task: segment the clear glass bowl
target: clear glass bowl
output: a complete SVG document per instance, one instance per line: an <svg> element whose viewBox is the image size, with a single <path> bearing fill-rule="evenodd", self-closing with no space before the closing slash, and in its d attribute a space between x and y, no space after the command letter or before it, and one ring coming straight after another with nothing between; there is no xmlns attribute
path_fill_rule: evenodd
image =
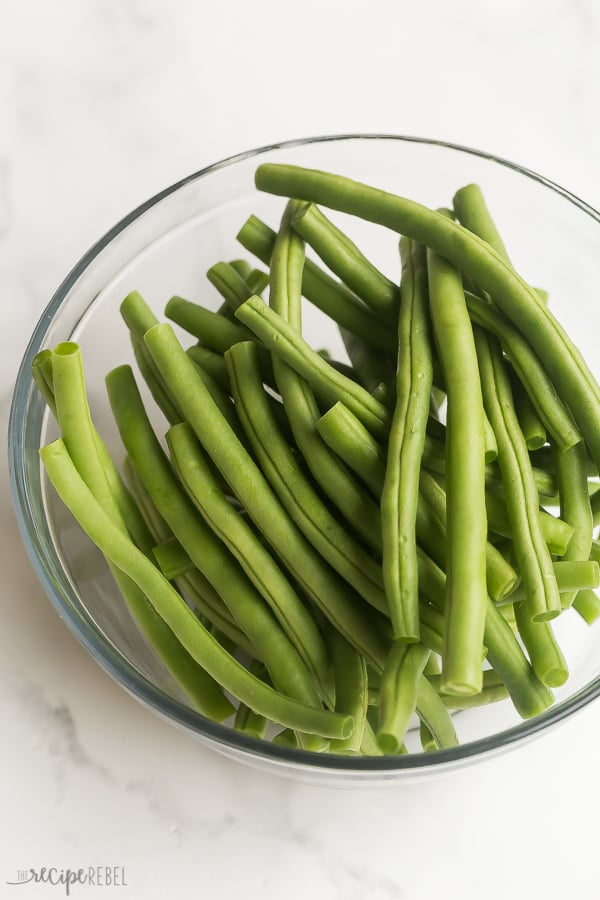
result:
<svg viewBox="0 0 600 900"><path fill-rule="evenodd" d="M252 176L259 162L284 161L339 172L436 207L450 204L456 188L470 182L480 183L515 265L529 282L549 290L551 306L599 376L597 336L600 331L600 218L598 213L563 189L524 169L481 152L428 140L378 135L350 135L296 141L248 152L213 165L158 194L122 220L83 257L56 292L35 329L19 371L9 423L9 460L15 507L23 537L35 570L57 611L95 660L138 700L220 752L248 763L305 779L355 785L410 780L442 772L518 746L582 708L600 693L600 624L589 628L574 612L561 617L556 629L572 671L566 686L556 691L556 704L545 713L529 721L521 722L509 701L456 716L461 746L448 751L383 758L349 758L282 748L241 735L226 724L217 725L190 708L163 667L155 660L130 618L103 561L41 477L38 448L55 436L54 426L30 378L30 364L36 352L64 340L77 340L83 348L93 416L119 460L122 454L104 392L104 374L114 366L132 359L126 329L121 326L117 305L130 290L138 289L160 316L166 300L174 293L217 307L220 300L204 276L212 263L245 255L234 236L252 211L276 227L284 201L256 192ZM373 260L392 277L399 274L397 236L357 220L344 219L344 226ZM343 349L334 326L307 304L304 327L308 340L342 355Z"/></svg>

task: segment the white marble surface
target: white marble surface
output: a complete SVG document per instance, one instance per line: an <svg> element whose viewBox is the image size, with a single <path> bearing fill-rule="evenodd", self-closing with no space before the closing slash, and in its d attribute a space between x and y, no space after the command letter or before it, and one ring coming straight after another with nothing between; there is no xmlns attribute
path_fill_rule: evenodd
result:
<svg viewBox="0 0 600 900"><path fill-rule="evenodd" d="M94 240L131 208L161 187L225 155L274 140L313 134L363 130L433 136L490 150L534 168L600 207L600 122L598 109L600 8L593 0L565 0L488 2L309 0L293 5L267 0L213 4L132 0L23 0L4 3L0 36L0 281L2 292L0 412L4 431L13 381L28 336L60 279ZM1 610L0 649L0 897L63 897L59 887L6 885L22 867L125 865L127 886L112 892L132 898L317 898L321 900L459 900L598 896L596 812L600 794L600 705L594 705L552 734L515 753L437 781L381 791L335 791L269 778L205 750L143 709L105 675L58 620L30 568L15 525L2 457L0 489ZM101 889L73 887L72 897L102 895Z"/></svg>

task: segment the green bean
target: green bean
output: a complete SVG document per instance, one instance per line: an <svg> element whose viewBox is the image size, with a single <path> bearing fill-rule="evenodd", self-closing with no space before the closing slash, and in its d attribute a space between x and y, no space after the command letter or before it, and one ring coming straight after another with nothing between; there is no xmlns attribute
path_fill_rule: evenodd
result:
<svg viewBox="0 0 600 900"><path fill-rule="evenodd" d="M436 654L441 655L443 651L444 631L444 618L443 613L426 603L422 601L419 603L420 637L421 643Z"/></svg>
<svg viewBox="0 0 600 900"><path fill-rule="evenodd" d="M488 593L494 600L499 601L511 594L520 578L513 568L493 545L487 540L485 549L486 567L486 581ZM419 478L420 495L432 510L445 532L447 527L447 508L446 495L444 489L429 473L422 469ZM438 560L443 563L445 556L442 548L436 548ZM426 549L431 550L434 545L430 542L422 541Z"/></svg>
<svg viewBox="0 0 600 900"><path fill-rule="evenodd" d="M399 347L396 382L396 401L389 435L386 470L381 495L383 550L383 576L394 636L405 641L417 641L419 637L418 577L415 527L419 497L419 476L429 409L429 399L432 382L432 365L427 300L427 276L425 251L402 237L400 245L402 263L401 296L398 323L398 339Z"/></svg>
<svg viewBox="0 0 600 900"><path fill-rule="evenodd" d="M565 659L555 639L551 625L546 621L539 621L535 622L531 620L526 604L524 602L515 604L514 608L516 621L520 636L525 646L534 671L542 683L550 687L559 687L567 680L569 672Z"/></svg>
<svg viewBox="0 0 600 900"><path fill-rule="evenodd" d="M111 520L75 469L63 442L59 440L42 448L40 454L48 476L59 496L75 517L83 529L109 560L135 582L189 653L218 683L253 710L282 725L303 732L336 738L349 737L354 725L351 717L312 707L277 692L251 674L227 652L204 627L180 596L159 571Z"/></svg>
<svg viewBox="0 0 600 900"><path fill-rule="evenodd" d="M357 607L356 596L315 552L282 508L262 474L219 413L193 366L168 324L160 324L152 328L145 336L145 341L165 381L175 396L193 430L252 519L306 593L348 640L364 652L368 659L381 667L387 646L387 639L380 623L371 615L367 616ZM327 655L323 648L319 661L322 688L326 696L331 693Z"/></svg>
<svg viewBox="0 0 600 900"><path fill-rule="evenodd" d="M573 602L573 607L589 626L600 618L600 599L594 590L579 590Z"/></svg>
<svg viewBox="0 0 600 900"><path fill-rule="evenodd" d="M153 546L173 537L173 534L153 503L129 457L125 456L123 466L125 477L132 495L153 538Z"/></svg>
<svg viewBox="0 0 600 900"><path fill-rule="evenodd" d="M193 345L186 350L189 357L197 366L209 374L219 385L225 392L230 392L229 378L225 361L222 355L199 345Z"/></svg>
<svg viewBox="0 0 600 900"><path fill-rule="evenodd" d="M102 443L93 425L87 400L81 352L76 344L68 342L57 345L52 356L52 377L58 423L63 436L58 444L75 474L97 502L116 530L129 538L126 527L112 492L98 448ZM105 554L112 574L132 616L155 653L198 709L204 714L221 722L230 715L232 708L216 682L193 659L170 628L155 611L149 600L134 582Z"/></svg>
<svg viewBox="0 0 600 900"><path fill-rule="evenodd" d="M436 741L426 724L422 721L420 721L420 739L422 750L427 753L436 751L439 749Z"/></svg>
<svg viewBox="0 0 600 900"><path fill-rule="evenodd" d="M110 491L115 501L126 528L135 543L150 558L155 540L136 501L127 487L113 462L101 437L91 422L97 453L100 459L108 485ZM38 389L43 381L44 398L56 419L56 408L54 396L52 361L52 351L44 350L37 354L32 363L32 370Z"/></svg>
<svg viewBox="0 0 600 900"><path fill-rule="evenodd" d="M359 753L363 741L368 703L368 684L365 658L334 629L330 629L330 645L335 675L336 693L336 704L335 708L338 713L351 715L355 723L355 727L351 736L345 740L333 740L330 745L330 752Z"/></svg>
<svg viewBox="0 0 600 900"><path fill-rule="evenodd" d="M452 720L440 696L434 689L425 676L421 675L417 683L416 711L419 718L426 726L436 744L438 749L447 749L458 745L458 741Z"/></svg>
<svg viewBox="0 0 600 900"><path fill-rule="evenodd" d="M600 524L600 490L592 495L590 499L590 503L593 519L593 525L596 529Z"/></svg>
<svg viewBox="0 0 600 900"><path fill-rule="evenodd" d="M519 426L512 402L510 386L499 347L495 340L476 327L475 336L485 406L495 431L499 450L498 460L505 490L505 499L512 528L515 552L526 593L525 602L530 616L535 622L555 617L561 611L560 598L549 552L539 526L538 500L525 441Z"/></svg>
<svg viewBox="0 0 600 900"><path fill-rule="evenodd" d="M484 460L486 464L491 463L497 459L498 451L497 444L494 431L484 410L484 416L483 420L484 430Z"/></svg>
<svg viewBox="0 0 600 900"><path fill-rule="evenodd" d="M511 265L510 259L503 241L490 214L479 186L475 184L469 184L458 190L455 194L453 200L453 208L457 219L463 226L481 238L493 247L495 251Z"/></svg>
<svg viewBox="0 0 600 900"><path fill-rule="evenodd" d="M483 671L483 684L481 693L476 695L464 696L441 695L441 699L445 707L449 709L466 709L485 705L506 699L510 696L506 687L498 675L493 669ZM439 675L429 675L428 679L433 687L439 691L440 681Z"/></svg>
<svg viewBox="0 0 600 900"><path fill-rule="evenodd" d="M559 488L561 518L570 524L574 530L574 534L563 557L566 560L584 560L590 557L593 535L593 521L587 479L587 455L585 445L580 443L567 450L556 452L556 465ZM574 601L576 593L561 593L561 604L563 608L569 607Z"/></svg>
<svg viewBox="0 0 600 900"><path fill-rule="evenodd" d="M248 342L234 345L226 355L237 411L260 467L286 510L309 541L340 575L350 583L365 600L385 614L387 610L380 567L330 512L305 476L296 456L284 439L274 418L259 374L255 344Z"/></svg>
<svg viewBox="0 0 600 900"><path fill-rule="evenodd" d="M431 317L448 396L448 412L446 450L448 559L447 564L445 650L443 657L443 685L446 693L478 693L481 688L481 651L485 619L486 585L486 558L487 524L485 506L485 456L483 404L472 331L466 308L460 274L447 261L428 250L427 257Z"/></svg>
<svg viewBox="0 0 600 900"><path fill-rule="evenodd" d="M337 402L317 420L317 430L328 446L356 472L368 486L375 497L379 500L385 476L386 452L382 445L376 441L365 427L343 403Z"/></svg>
<svg viewBox="0 0 600 900"><path fill-rule="evenodd" d="M171 537L153 547L152 552L158 566L165 577L170 581L187 573L194 565L189 556L180 543L175 537Z"/></svg>
<svg viewBox="0 0 600 900"><path fill-rule="evenodd" d="M397 753L403 741L411 719L416 710L419 679L429 656L430 651L420 643L408 644L399 640L395 640L390 650L383 672L380 689L378 729L376 733L378 746L386 754L393 754Z"/></svg>
<svg viewBox="0 0 600 900"><path fill-rule="evenodd" d="M258 297L252 297L236 309L236 317L246 325L260 338L261 342L306 380L317 394L331 405L341 399L376 436L386 436L389 425L389 411L363 388L334 370L318 355L286 321Z"/></svg>
<svg viewBox="0 0 600 900"><path fill-rule="evenodd" d="M379 508L338 458L328 450L317 431L316 426L321 413L311 388L305 380L274 355L273 362L277 383L296 443L315 481L367 545L377 552L381 552L382 540ZM286 210L272 256L270 301L272 308L298 331L301 327L301 293L300 288L304 259L304 248L301 240L289 227Z"/></svg>
<svg viewBox="0 0 600 900"><path fill-rule="evenodd" d="M539 508L537 515L540 529L550 552L563 557L571 541L574 533L573 527L559 518ZM508 512L504 498L494 491L488 490L486 494L486 506L490 531L507 538L512 538L513 533Z"/></svg>
<svg viewBox="0 0 600 900"><path fill-rule="evenodd" d="M580 560L557 560L552 562L552 567L558 590L561 595L564 593L568 594L581 589L591 589L600 587L600 566L595 560ZM527 593L524 585L520 584L505 600L511 603L519 603L527 598Z"/></svg>
<svg viewBox="0 0 600 900"><path fill-rule="evenodd" d="M236 512L218 488L192 430L186 422L167 431L167 442L183 484L212 530L237 560L251 582L264 598L317 684L323 680L320 671L322 638L313 618L278 565L250 527Z"/></svg>
<svg viewBox="0 0 600 900"><path fill-rule="evenodd" d="M513 399L516 415L528 450L533 451L545 446L547 438L546 430L523 385L517 377L513 376L510 380Z"/></svg>
<svg viewBox="0 0 600 900"><path fill-rule="evenodd" d="M360 337L344 327L340 327L339 331L350 360L355 370L358 374L360 383L373 394L382 385L385 396L394 397L394 378L393 367L390 360L379 351L374 349Z"/></svg>
<svg viewBox="0 0 600 900"><path fill-rule="evenodd" d="M559 396L546 370L542 365L524 337L508 318L490 304L473 294L466 292L467 307L472 321L496 335L509 358L519 380L529 395L532 404L556 445L565 450L581 441L581 434L574 422L572 415Z"/></svg>
<svg viewBox="0 0 600 900"><path fill-rule="evenodd" d="M435 739L424 721L420 719L419 728L419 732L421 745L424 752L433 752L439 749ZM425 666L423 673L429 680L432 675L439 675L441 672L441 667L438 656L432 653L429 657Z"/></svg>
<svg viewBox="0 0 600 900"><path fill-rule="evenodd" d="M255 182L258 189L313 202L381 224L418 241L448 259L491 296L494 301L522 332L557 386L565 402L569 406L596 463L600 468L600 388L580 353L535 291L483 240L441 214L432 211L413 201L364 185L343 177L308 169L276 164L263 164L256 171Z"/></svg>
<svg viewBox="0 0 600 900"><path fill-rule="evenodd" d="M143 336L146 330L159 321L138 291L133 291L125 297L120 306L121 315L130 332L131 344L138 367L155 402L171 425L181 421L181 414L167 392L158 372L143 343Z"/></svg>
<svg viewBox="0 0 600 900"><path fill-rule="evenodd" d="M176 478L146 416L131 370L125 365L109 373L106 380L111 406L123 442L151 499L194 563L229 607L236 620L253 645L261 648L265 664L276 687L288 694L314 704L316 697L308 670L291 642L259 595L249 582L230 553L201 519Z"/></svg>
<svg viewBox="0 0 600 900"><path fill-rule="evenodd" d="M199 339L206 348L222 354L233 344L240 341L251 339L251 335L248 330L229 320L218 313L213 312L197 304L175 295L167 303L165 309L166 316L190 334Z"/></svg>
<svg viewBox="0 0 600 900"><path fill-rule="evenodd" d="M56 419L56 410L54 398L54 393L51 378L52 354L51 350L46 349L37 353L32 362L31 369L34 382L44 401ZM50 381L46 376L49 364Z"/></svg>
<svg viewBox="0 0 600 900"><path fill-rule="evenodd" d="M360 752L362 756L382 756L383 754L378 745L375 734L371 725L368 720L365 723L362 744L361 742Z"/></svg>
<svg viewBox="0 0 600 900"><path fill-rule="evenodd" d="M233 729L258 739L264 739L269 723L267 718L258 714L251 709L244 703L239 703L233 723ZM255 659L252 662L249 669L252 674L264 682L268 678L268 674L264 666L260 661Z"/></svg>
<svg viewBox="0 0 600 900"><path fill-rule="evenodd" d="M281 731L273 737L271 743L277 746L294 749L298 749L298 742L295 734L293 730L288 728Z"/></svg>
<svg viewBox="0 0 600 900"><path fill-rule="evenodd" d="M245 653L252 657L258 657L262 662L263 652L255 647L238 625L237 622L205 576L194 566L184 574L174 579L174 583L181 595L185 597L197 614L204 617L211 625L215 627Z"/></svg>
<svg viewBox="0 0 600 900"><path fill-rule="evenodd" d="M388 327L375 318L368 308L344 285L330 276L311 260L306 260L302 276L302 292L309 301L328 315L341 326L358 335L370 346L387 354L392 358L396 356L396 336ZM251 216L240 231L237 237L244 247L257 256L266 264L270 263L272 253L277 233L255 216Z"/></svg>
<svg viewBox="0 0 600 900"><path fill-rule="evenodd" d="M379 317L384 321L393 321L397 313L399 298L398 287L373 266L346 235L341 231L313 204L304 204L296 210L293 221L294 230L311 246L332 272L336 275Z"/></svg>

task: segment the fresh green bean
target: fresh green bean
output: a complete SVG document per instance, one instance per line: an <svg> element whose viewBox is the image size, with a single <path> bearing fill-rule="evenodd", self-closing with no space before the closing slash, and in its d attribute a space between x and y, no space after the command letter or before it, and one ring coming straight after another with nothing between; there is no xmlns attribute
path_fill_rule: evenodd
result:
<svg viewBox="0 0 600 900"><path fill-rule="evenodd" d="M490 214L479 186L475 184L470 184L463 187L456 192L453 199L453 209L457 219L463 226L490 244L497 253L506 260L507 264L512 265L503 241Z"/></svg>
<svg viewBox="0 0 600 900"><path fill-rule="evenodd" d="M336 693L336 704L335 708L338 713L351 715L355 723L354 730L350 738L343 740L333 740L330 745L330 752L359 753L363 742L368 702L368 684L366 663L364 657L335 630L330 628L330 645L335 675Z"/></svg>
<svg viewBox="0 0 600 900"><path fill-rule="evenodd" d="M344 285L330 276L311 260L306 260L302 276L301 290L303 294L311 303L324 312L340 325L360 337L370 346L387 354L393 359L396 354L396 335L384 324L374 317L370 310ZM272 253L277 233L255 216L251 216L239 232L237 238L244 247L254 254L266 264L270 263Z"/></svg>
<svg viewBox="0 0 600 900"><path fill-rule="evenodd" d="M46 349L36 354L32 362L31 367L32 375L37 388L49 409L56 419L56 411L52 381L52 350ZM48 363L49 367L50 378L46 377L48 370Z"/></svg>
<svg viewBox="0 0 600 900"><path fill-rule="evenodd" d="M419 679L429 656L430 651L420 643L408 644L399 640L395 640L390 650L383 672L379 694L379 718L376 736L379 747L386 754L393 754L397 753L403 741L411 719L416 710Z"/></svg>
<svg viewBox="0 0 600 900"><path fill-rule="evenodd" d="M600 587L600 565L594 560L557 560L552 562L552 567L558 590L561 595L584 589L592 589ZM527 598L527 592L524 584L519 584L514 591L504 599L510 603L519 603Z"/></svg>
<svg viewBox="0 0 600 900"><path fill-rule="evenodd" d="M201 519L176 478L146 416L131 370L125 365L111 371L106 379L110 402L120 434L129 456L153 502L198 569L208 580L227 605L252 644L261 648L264 662L277 689L314 705L316 696L309 673L298 652L260 596L247 579L230 553Z"/></svg>
<svg viewBox="0 0 600 900"><path fill-rule="evenodd" d="M475 326L475 338L485 407L495 432L499 451L498 461L504 485L506 503L513 534L515 551L526 594L525 602L530 616L535 622L555 617L561 610L560 598L550 555L539 525L537 492L534 484L528 452L513 406L510 385L499 347L495 339Z"/></svg>
<svg viewBox="0 0 600 900"><path fill-rule="evenodd" d="M497 444L494 431L484 410L484 416L483 420L484 428L484 460L486 464L492 463L497 459L498 451Z"/></svg>
<svg viewBox="0 0 600 900"><path fill-rule="evenodd" d="M432 382L432 372L425 250L402 237L400 244L402 264L401 295L398 323L398 339L399 347L396 382L396 401L389 435L386 470L381 495L383 550L383 577L394 636L408 642L419 640L418 575L415 528L419 498L419 475L424 444L426 424L429 414L429 399Z"/></svg>
<svg viewBox="0 0 600 900"><path fill-rule="evenodd" d="M260 338L261 342L306 380L317 394L331 405L341 399L376 436L385 436L389 427L390 414L388 409L376 400L363 388L333 369L319 356L285 320L255 295L236 309L236 317L246 325Z"/></svg>
<svg viewBox="0 0 600 900"><path fill-rule="evenodd" d="M487 291L494 301L522 332L559 389L587 443L594 461L600 468L600 387L587 366L580 352L534 290L486 242L455 222L417 203L345 178L308 169L278 164L262 164L256 171L255 182L258 189L313 202L381 224L418 241L447 259L468 276L483 290Z"/></svg>
<svg viewBox="0 0 600 900"><path fill-rule="evenodd" d="M417 683L416 711L419 718L426 726L436 744L438 749L446 749L459 745L452 719L447 710L441 697L431 685L425 676L421 675ZM461 699L466 696L462 694Z"/></svg>
<svg viewBox="0 0 600 900"><path fill-rule="evenodd" d="M156 542L135 499L130 492L112 460L104 442L91 422L97 453L100 459L108 484L109 489L115 501L128 533L136 544L147 556L151 557L153 547ZM52 351L45 350L36 355L32 363L32 370L38 389L43 381L44 398L56 419L56 408L54 396L52 361Z"/></svg>
<svg viewBox="0 0 600 900"><path fill-rule="evenodd" d="M222 354L234 343L253 338L249 331L219 314L211 311L197 304L175 295L167 303L165 309L166 316L190 334L200 340L203 346L218 353Z"/></svg>
<svg viewBox="0 0 600 900"><path fill-rule="evenodd" d="M574 533L573 527L559 518L542 509L538 509L538 521L542 534L550 552L559 556L564 556L571 541ZM486 504L489 528L494 533L507 538L512 538L513 533L508 512L504 498L493 490L487 490L486 495Z"/></svg>
<svg viewBox="0 0 600 900"><path fill-rule="evenodd" d="M256 648L240 628L230 611L205 577L194 565L189 571L173 580L180 594L185 597L198 616L204 617L213 627L218 629L224 635L237 647L251 657L256 657L262 660L264 654L262 650Z"/></svg>
<svg viewBox="0 0 600 900"><path fill-rule="evenodd" d="M379 500L385 476L386 452L382 445L376 441L356 416L341 402L337 402L317 420L317 430L328 446L356 472L368 486L375 497Z"/></svg>
<svg viewBox="0 0 600 900"><path fill-rule="evenodd" d="M233 724L233 729L258 739L262 739L265 737L269 723L267 718L258 714L251 709L244 703L239 703L235 716ZM252 674L264 682L268 679L268 674L264 666L260 661L255 659L252 662L249 669Z"/></svg>
<svg viewBox="0 0 600 900"><path fill-rule="evenodd" d="M365 600L385 614L387 610L380 567L330 512L304 474L296 456L284 439L274 418L259 374L255 344L247 342L234 345L226 355L237 411L260 467L286 510L309 541L340 575L346 579Z"/></svg>
<svg viewBox="0 0 600 900"><path fill-rule="evenodd" d="M194 565L191 559L178 540L174 537L171 537L153 547L152 552L158 566L165 577L169 580L173 580L187 573Z"/></svg>
<svg viewBox="0 0 600 900"><path fill-rule="evenodd" d="M513 568L496 548L487 540L485 549L486 567L486 581L488 593L494 600L499 601L511 594L520 578ZM447 498L443 488L429 472L422 470L419 477L420 496L428 505L444 530L442 537L446 538L447 520ZM443 564L445 556L443 547L436 547L434 541L421 541L428 551L435 550L435 560Z"/></svg>
<svg viewBox="0 0 600 900"><path fill-rule="evenodd" d="M476 707L500 701L509 698L509 692L497 673L492 668L483 671L483 684L481 694L465 696L440 695L445 707L449 709L464 709ZM428 675L428 679L433 687L439 691L440 675Z"/></svg>
<svg viewBox="0 0 600 900"><path fill-rule="evenodd" d="M392 362L379 351L374 349L362 338L344 327L339 327L340 334L352 365L358 374L360 383L373 394L383 384L382 390L386 397L394 397L394 372Z"/></svg>
<svg viewBox="0 0 600 900"><path fill-rule="evenodd" d="M277 692L251 674L227 652L203 626L179 595L159 571L111 520L75 469L63 442L59 440L42 448L40 454L50 480L61 499L70 510L83 529L110 561L136 583L193 658L222 686L256 712L284 726L303 732L336 738L349 737L354 725L351 717L312 707Z"/></svg>
<svg viewBox="0 0 600 900"><path fill-rule="evenodd" d="M542 683L550 687L559 687L567 680L569 672L567 664L554 636L551 624L546 621L532 621L525 602L515 604L514 608L516 621L520 636L525 646L534 671Z"/></svg>
<svg viewBox="0 0 600 900"><path fill-rule="evenodd" d="M517 377L513 375L510 379L513 400L516 414L528 451L534 451L544 446L547 439L546 430L523 385Z"/></svg>
<svg viewBox="0 0 600 900"><path fill-rule="evenodd" d="M556 445L564 451L579 442L581 438L581 434L574 422L571 413L559 396L546 370L542 365L521 332L497 309L479 297L466 291L467 308L473 322L496 335L509 358L519 380L529 395L532 404Z"/></svg>
<svg viewBox="0 0 600 900"><path fill-rule="evenodd" d="M573 607L589 626L600 618L600 599L594 590L579 590L573 602Z"/></svg>
<svg viewBox="0 0 600 900"><path fill-rule="evenodd" d="M397 314L399 298L398 287L370 263L351 240L341 231L313 204L307 203L298 207L293 218L293 228L313 249L335 275L344 283L379 317L384 321L394 321Z"/></svg>
<svg viewBox="0 0 600 900"><path fill-rule="evenodd" d="M125 297L120 306L121 315L129 330L132 347L138 367L155 402L171 425L181 421L181 414L167 392L158 372L143 343L143 336L146 330L159 321L138 291L133 291Z"/></svg>
<svg viewBox="0 0 600 900"><path fill-rule="evenodd" d="M186 350L187 354L197 367L208 373L219 385L225 392L230 392L229 378L225 361L222 355L199 345L193 345Z"/></svg>
<svg viewBox="0 0 600 900"><path fill-rule="evenodd" d="M445 380L448 399L446 450L448 555L447 564L445 647L442 678L445 693L478 693L481 688L481 653L485 620L487 523L485 505L485 467L484 412L472 330L467 312L460 273L448 262L429 250L427 256L430 308L434 334Z"/></svg>
<svg viewBox="0 0 600 900"><path fill-rule="evenodd" d="M378 666L382 665L387 645L385 631L373 615L366 616L356 603L356 596L315 552L280 505L260 470L244 449L218 411L189 359L168 324L160 324L152 328L145 336L146 343L156 364L195 433L252 519L306 593L348 640L364 652L367 658ZM326 696L330 694L332 686L328 677L329 668L326 651L322 650L318 664L322 688Z"/></svg>
<svg viewBox="0 0 600 900"><path fill-rule="evenodd" d="M593 537L593 522L587 477L587 455L585 445L581 442L568 450L556 452L556 467L559 489L561 518L573 527L574 534L563 557L564 560L584 560L590 557ZM561 604L563 608L569 607L574 601L576 593L561 593Z"/></svg>

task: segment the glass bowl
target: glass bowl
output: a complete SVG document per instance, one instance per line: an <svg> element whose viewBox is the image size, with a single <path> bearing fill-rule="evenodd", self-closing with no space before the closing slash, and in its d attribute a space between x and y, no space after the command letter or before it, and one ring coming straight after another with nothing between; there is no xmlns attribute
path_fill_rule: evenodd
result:
<svg viewBox="0 0 600 900"><path fill-rule="evenodd" d="M105 395L104 376L111 367L132 360L126 328L121 326L118 305L133 288L139 290L160 317L166 301L174 293L217 307L221 300L204 276L214 262L246 255L234 238L250 212L277 226L284 201L255 191L253 177L258 163L281 161L338 172L414 199L434 208L449 204L457 187L470 182L480 183L516 268L531 283L549 290L552 307L598 375L597 336L600 330L600 218L598 213L566 191L528 170L483 153L430 140L378 135L349 135L294 141L247 152L215 164L164 190L127 216L89 250L57 290L34 330L17 378L9 426L9 459L14 502L23 537L34 567L56 610L97 662L140 702L218 751L247 763L308 780L370 785L428 777L516 747L574 714L600 693L600 625L589 627L573 612L559 618L556 631L572 671L567 684L556 692L556 705L531 720L521 721L508 701L459 714L455 717L461 745L453 750L391 757L361 758L317 754L280 747L235 732L228 724L218 725L193 710L138 633L98 552L91 545L41 476L38 448L55 436L54 426L30 377L30 363L38 350L72 339L82 345L93 415L110 448L120 460L122 453ZM397 236L358 220L344 219L344 226L368 256L391 277L399 277ZM306 339L341 356L344 350L334 325L308 304L305 317Z"/></svg>

